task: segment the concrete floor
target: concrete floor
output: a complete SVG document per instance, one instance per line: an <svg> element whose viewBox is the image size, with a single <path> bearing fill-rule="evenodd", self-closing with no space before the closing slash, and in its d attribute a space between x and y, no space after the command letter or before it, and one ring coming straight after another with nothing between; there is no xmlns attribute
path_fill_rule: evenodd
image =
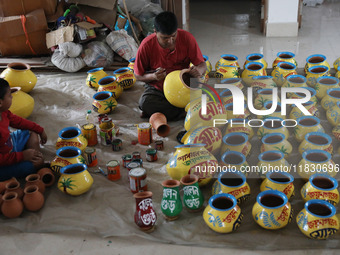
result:
<svg viewBox="0 0 340 255"><path fill-rule="evenodd" d="M336 58L340 57L340 46L339 42L340 32L339 28L340 20L340 1L325 1L323 5L315 7L304 7L303 12L302 26L298 37L290 38L266 38L260 33L259 24L259 1L239 0L213 0L209 1L201 0L190 1L190 30L196 38L204 54L208 56L213 65L217 62L221 54L231 53L238 56L241 64L245 61L246 55L258 52L263 53L270 66L279 51L293 51L296 55L296 59L300 67L304 66L306 58L311 54L320 53L326 55L328 60L331 65ZM0 227L0 255L15 254L83 254L175 254L229 254L237 252L239 254L268 254L273 252L256 252L248 250L231 250L160 244L144 240L139 238L119 237L102 238L95 235L82 232L76 233L19 233L14 230ZM335 254L340 251L328 250L308 251L308 254ZM289 254L307 254L307 251L293 251ZM276 254L286 254L287 252L275 251Z"/></svg>

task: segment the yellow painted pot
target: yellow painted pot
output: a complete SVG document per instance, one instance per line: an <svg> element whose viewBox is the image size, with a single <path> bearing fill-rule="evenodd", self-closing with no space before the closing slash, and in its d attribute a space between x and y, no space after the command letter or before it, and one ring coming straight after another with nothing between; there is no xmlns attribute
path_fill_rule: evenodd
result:
<svg viewBox="0 0 340 255"><path fill-rule="evenodd" d="M308 69L313 66L317 66L320 65L327 66L330 70L330 66L329 64L326 60L326 56L319 54L316 54L309 56L306 60L305 68L304 69L305 73L307 73Z"/></svg>
<svg viewBox="0 0 340 255"><path fill-rule="evenodd" d="M205 148L211 153L215 155L219 154L222 142L222 134L220 130L216 127L212 127L204 126L202 127L194 127L187 131L183 137L182 138L182 143L187 144L198 144L200 143L205 144Z"/></svg>
<svg viewBox="0 0 340 255"><path fill-rule="evenodd" d="M63 167L60 171L61 175L58 181L58 189L66 194L74 196L77 196L86 193L91 187L93 183L93 179L89 172L87 171L87 167L85 164L81 164L77 163L79 164L74 164Z"/></svg>
<svg viewBox="0 0 340 255"><path fill-rule="evenodd" d="M109 75L102 69L104 69L103 67L99 67L99 68L92 69L87 72L86 85L89 87L97 90L99 85L98 84L99 80Z"/></svg>
<svg viewBox="0 0 340 255"><path fill-rule="evenodd" d="M237 118L235 119L229 119L227 125L227 127L225 131L224 136L231 133L240 132L245 134L248 136L249 140L254 136L254 132L251 126L247 125L248 121L244 119Z"/></svg>
<svg viewBox="0 0 340 255"><path fill-rule="evenodd" d="M226 113L226 118L229 119L234 119L239 118L248 120L250 118L251 114L246 105L245 103L244 108L244 114L234 114L233 111L233 103L229 103L224 106Z"/></svg>
<svg viewBox="0 0 340 255"><path fill-rule="evenodd" d="M326 115L326 117L329 123L334 127L340 124L340 102L337 102L336 105L331 108L327 110Z"/></svg>
<svg viewBox="0 0 340 255"><path fill-rule="evenodd" d="M97 92L93 97L94 100L92 104L93 108L94 111L100 114L108 114L112 112L115 109L117 105L117 101L113 97L112 92L107 91L103 91L101 92Z"/></svg>
<svg viewBox="0 0 340 255"><path fill-rule="evenodd" d="M263 89L260 89L257 91L257 95L254 100L254 108L257 109L263 109L265 103L273 100L273 90L272 88L267 88ZM274 95L275 96L277 97L278 102L280 102L280 98L278 96Z"/></svg>
<svg viewBox="0 0 340 255"><path fill-rule="evenodd" d="M284 117L281 112L281 103L279 102L278 101L275 109L274 112L269 115L259 115L258 114L257 119L261 119L263 120L269 118L277 117L280 118ZM271 109L273 105L273 101L267 101L266 103L265 101L263 108L260 110L269 110Z"/></svg>
<svg viewBox="0 0 340 255"><path fill-rule="evenodd" d="M306 202L303 209L297 214L296 221L299 228L302 233L308 237L312 239L326 239L336 233L339 229L339 220L336 214L336 210L334 206L329 203L325 201L319 200L311 200Z"/></svg>
<svg viewBox="0 0 340 255"><path fill-rule="evenodd" d="M279 191L283 193L287 196L288 199L292 198L295 194L295 190L293 182L294 182L294 178L291 174L281 171L276 171L278 172L270 171L272 172L267 172L266 177L266 179L261 183L260 190L262 191L271 190L275 190Z"/></svg>
<svg viewBox="0 0 340 255"><path fill-rule="evenodd" d="M206 69L206 74L209 74L212 70L212 66L210 60L209 62L209 57L205 55L203 55L204 60L206 64L207 70Z"/></svg>
<svg viewBox="0 0 340 255"><path fill-rule="evenodd" d="M329 69L327 66L323 66L319 65L321 66L314 66L310 67L307 71L306 80L307 78L307 85L314 88L315 87L317 83L317 79L320 77L326 76L330 76Z"/></svg>
<svg viewBox="0 0 340 255"><path fill-rule="evenodd" d="M264 58L263 54L257 53L251 53L253 54L249 54L246 58L246 60L243 66L244 69L247 63L248 64L250 62L258 62L263 64L265 70L266 69L267 69L268 64L267 63L264 59Z"/></svg>
<svg viewBox="0 0 340 255"><path fill-rule="evenodd" d="M216 70L216 71L214 75L215 78L219 78L223 79L230 78L239 78L240 76L238 71L238 67L236 66L219 66Z"/></svg>
<svg viewBox="0 0 340 255"><path fill-rule="evenodd" d="M340 125L335 126L332 130L332 133L337 140L340 141ZM340 150L339 148L338 153Z"/></svg>
<svg viewBox="0 0 340 255"><path fill-rule="evenodd" d="M118 82L117 84L117 80L115 76L107 76L99 80L98 85L98 92L105 91L113 92L112 93L113 98L118 99L123 92L123 88Z"/></svg>
<svg viewBox="0 0 340 255"><path fill-rule="evenodd" d="M324 77L319 77L317 80L317 82L314 88L315 88L316 92L316 95L318 99L321 99L326 96L327 92L328 89L337 88L339 88L339 79L334 77L328 76Z"/></svg>
<svg viewBox="0 0 340 255"><path fill-rule="evenodd" d="M294 64L289 62L279 62L276 67L272 72L271 75L272 76L274 81L277 85L277 86L281 87L284 83L287 77L291 75L297 75L296 68L298 67Z"/></svg>
<svg viewBox="0 0 340 255"><path fill-rule="evenodd" d="M304 139L306 134L312 132L320 132L325 133L324 129L321 124L319 118L312 116L304 116L297 119L297 124L294 128L293 133L296 140L301 143Z"/></svg>
<svg viewBox="0 0 340 255"><path fill-rule="evenodd" d="M258 76L267 76L267 73L265 69L263 64L258 62L250 62L245 65L245 69L243 71L241 75L241 77L245 83L250 87L253 80L253 77Z"/></svg>
<svg viewBox="0 0 340 255"><path fill-rule="evenodd" d="M309 150L302 153L302 159L299 163L298 162L297 171L301 178L303 178L306 182L313 174L318 173L322 173L327 174L333 177L337 174L336 166L332 159L332 157L330 153L326 151L317 149L313 150Z"/></svg>
<svg viewBox="0 0 340 255"><path fill-rule="evenodd" d="M259 193L257 197L256 202L252 208L252 212L253 218L257 224L261 227L265 229L272 230L280 229L284 227L290 223L292 218L292 209L287 197L284 193L276 190L267 190Z"/></svg>
<svg viewBox="0 0 340 255"><path fill-rule="evenodd" d="M292 146L285 135L281 133L273 133L265 135L262 139L261 152L261 153L267 151L276 150L281 151L284 155L285 159L286 158L291 154L292 150Z"/></svg>
<svg viewBox="0 0 340 255"><path fill-rule="evenodd" d="M189 75L189 69L185 69L181 70L177 70L172 72L167 75L164 81L164 86L163 88L166 99L173 105L179 108L183 108L193 99L200 97L201 93L201 89L190 88L190 79L195 79Z"/></svg>
<svg viewBox="0 0 340 255"><path fill-rule="evenodd" d="M187 112L186 118L185 119L184 126L185 130L190 130L192 126L193 127L206 126L214 126L214 120L217 119L221 119L225 120L226 118L226 111L224 107L220 103L208 102L207 103L207 110L205 115L202 114L202 109L201 100L197 100L192 105L190 102L190 106ZM221 128L223 127L222 125Z"/></svg>
<svg viewBox="0 0 340 255"><path fill-rule="evenodd" d="M259 175L263 180L266 176L267 171L279 171L290 172L290 166L286 159L284 157L284 153L278 150L273 150L271 151L266 151L261 153L258 157L259 161L257 166L259 167Z"/></svg>
<svg viewBox="0 0 340 255"><path fill-rule="evenodd" d="M325 97L321 100L321 104L322 108L326 111L331 108L335 106L338 101L340 101L340 88L335 88L327 90Z"/></svg>
<svg viewBox="0 0 340 255"><path fill-rule="evenodd" d="M35 102L33 98L28 94L22 91L20 87L13 87L12 89L11 87L12 100L12 104L9 109L11 112L23 118L28 118L32 113L34 109L34 104Z"/></svg>
<svg viewBox="0 0 340 255"><path fill-rule="evenodd" d="M235 151L227 151L221 156L221 160L220 164L221 168L221 171L230 171L228 170L235 171L239 171L243 173L246 177L250 171L249 170L249 165L247 161L246 160L246 155L245 157L242 153Z"/></svg>
<svg viewBox="0 0 340 255"><path fill-rule="evenodd" d="M56 148L57 150L63 147L65 147L70 146L79 148L82 151L86 148L88 143L86 139L82 134L80 129L76 127L66 127L59 132L58 136L59 136L56 143Z"/></svg>
<svg viewBox="0 0 340 255"><path fill-rule="evenodd" d="M128 67L126 67L118 69L112 73L116 76L117 80L116 80L119 85L123 87L124 90L129 89L135 84L136 80L133 70Z"/></svg>
<svg viewBox="0 0 340 255"><path fill-rule="evenodd" d="M212 195L214 195L224 193L232 195L236 198L238 204L240 204L247 200L250 196L251 191L246 179L245 175L240 171L235 171L230 169L230 170L225 171L220 173L217 179L213 185L212 188Z"/></svg>
<svg viewBox="0 0 340 255"><path fill-rule="evenodd" d="M277 57L274 61L272 65L272 68L275 69L277 67L278 63L283 62L288 62L293 64L297 67L298 65L295 59L295 54L291 52L279 52L277 53Z"/></svg>
<svg viewBox="0 0 340 255"><path fill-rule="evenodd" d="M219 95L223 103L223 105L227 105L228 104L233 103L233 96L230 90L229 89L225 89L219 93ZM241 81L243 80L240 78L227 78L227 79L220 80L222 84L226 84L235 86L238 88L242 90L244 89L244 86ZM247 98L245 96L245 104L246 102Z"/></svg>
<svg viewBox="0 0 340 255"><path fill-rule="evenodd" d="M306 81L307 83L307 79L304 76L300 75L289 75L291 76L287 76L282 86L283 87L288 88L295 87L308 87ZM287 96L288 98L292 96L292 93L287 93Z"/></svg>
<svg viewBox="0 0 340 255"><path fill-rule="evenodd" d="M180 145L175 147L176 151L174 153L170 158L166 166L167 171L169 175L172 179L180 180L184 176L188 174L193 174L199 176L199 185L202 186L208 184L213 176L217 168L218 163L215 157L206 149L205 150L204 144L187 144L185 145Z"/></svg>
<svg viewBox="0 0 340 255"><path fill-rule="evenodd" d="M306 202L315 199L323 200L328 202L335 206L339 203L339 199L338 182L336 179L326 174L321 174L315 173L317 174L314 174L310 177L308 182L301 188L301 196L305 203Z"/></svg>
<svg viewBox="0 0 340 255"><path fill-rule="evenodd" d="M303 107L308 110L308 111L312 116L319 117L320 113L317 107L313 101L309 101L305 103L302 103ZM291 119L295 119L295 120L303 116L305 116L305 114L294 104L293 106L292 104L292 109L289 115L290 120Z"/></svg>
<svg viewBox="0 0 340 255"><path fill-rule="evenodd" d="M316 96L316 90L314 88L308 87L303 87L303 89L305 89L309 91L311 95L310 101L314 102L315 106L316 105L318 104L318 100ZM286 94L290 94L290 99L300 99L305 98L305 94L303 93L299 93L293 92L295 93L288 93Z"/></svg>
<svg viewBox="0 0 340 255"><path fill-rule="evenodd" d="M263 89L270 89L278 86L276 84L274 81L272 76L253 76L252 79L252 81L250 85L253 89L253 92L258 92L258 90Z"/></svg>
<svg viewBox="0 0 340 255"><path fill-rule="evenodd" d="M333 62L333 66L335 70L338 70L338 68L340 65L340 57L338 58Z"/></svg>
<svg viewBox="0 0 340 255"><path fill-rule="evenodd" d="M299 153L302 155L303 153L304 152L309 150L318 149L326 151L332 154L333 152L332 138L327 134L320 132L311 132L306 134L304 139L301 143L298 148Z"/></svg>
<svg viewBox="0 0 340 255"><path fill-rule="evenodd" d="M239 132L234 132L236 133L230 133L224 136L223 139L223 143L221 149L221 153L224 153L228 151L237 151L243 154L247 157L252 147L249 141L247 140L249 139L247 135L243 133Z"/></svg>
<svg viewBox="0 0 340 255"><path fill-rule="evenodd" d="M134 71L135 58L130 58L132 59L129 59L128 63L129 61L129 63L127 67L128 67L132 70Z"/></svg>
<svg viewBox="0 0 340 255"><path fill-rule="evenodd" d="M9 83L10 87L21 87L21 91L28 93L33 90L37 82L37 78L33 72L32 73L30 65L23 63L14 62L7 65L7 68L1 73L0 77L3 78Z"/></svg>
<svg viewBox="0 0 340 255"><path fill-rule="evenodd" d="M232 195L228 194L217 194L210 198L207 206L204 210L203 214L203 218L208 227L214 231L220 233L229 233L234 231L239 228L243 218L240 207L237 205L236 200Z"/></svg>
<svg viewBox="0 0 340 255"><path fill-rule="evenodd" d="M282 123L284 120L280 118L274 117L272 118L270 118L263 120L263 125L262 125L258 128L257 135L259 139L261 139L266 135L272 133L281 133L285 135L285 137L289 137L289 132L287 128Z"/></svg>
<svg viewBox="0 0 340 255"><path fill-rule="evenodd" d="M240 68L238 61L238 57L234 55L230 54L225 54L220 56L222 57L219 59L215 65L215 70L217 70L219 66L237 66L239 70Z"/></svg>
<svg viewBox="0 0 340 255"><path fill-rule="evenodd" d="M78 148L77 147L67 146L68 147L63 147L58 149L56 153L56 157L52 160L50 165L52 170L56 173L60 173L60 169L68 165L79 163L84 164L86 163L85 160L82 155L82 151Z"/></svg>

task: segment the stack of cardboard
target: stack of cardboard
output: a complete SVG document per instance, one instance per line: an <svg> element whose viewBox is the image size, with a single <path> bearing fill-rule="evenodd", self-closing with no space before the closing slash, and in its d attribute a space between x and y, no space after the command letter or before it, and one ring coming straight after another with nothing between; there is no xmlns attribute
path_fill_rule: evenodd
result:
<svg viewBox="0 0 340 255"><path fill-rule="evenodd" d="M45 37L48 30L47 21L46 17L52 16L55 14L58 1L56 0L33 0L35 1L27 0L0 0L0 32L1 36L0 43L0 52L2 56L38 55L50 53L46 46L46 42Z"/></svg>

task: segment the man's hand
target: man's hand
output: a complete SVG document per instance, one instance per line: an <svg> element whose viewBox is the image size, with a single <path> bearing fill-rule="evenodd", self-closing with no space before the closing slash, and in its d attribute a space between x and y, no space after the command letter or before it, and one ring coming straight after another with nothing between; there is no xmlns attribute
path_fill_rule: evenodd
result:
<svg viewBox="0 0 340 255"><path fill-rule="evenodd" d="M160 67L158 68L157 69L155 73L154 71L154 76L155 80L160 81L165 79L166 75L166 69L161 67Z"/></svg>
<svg viewBox="0 0 340 255"><path fill-rule="evenodd" d="M200 70L196 66L192 66L189 68L189 72L190 76L197 78L201 77L202 75Z"/></svg>
<svg viewBox="0 0 340 255"><path fill-rule="evenodd" d="M43 157L42 153L34 149L27 149L23 151L23 160L26 161L31 161L33 164L40 161Z"/></svg>
<svg viewBox="0 0 340 255"><path fill-rule="evenodd" d="M43 133L39 135L40 137L40 141L41 145L44 145L47 141L47 136L44 130Z"/></svg>

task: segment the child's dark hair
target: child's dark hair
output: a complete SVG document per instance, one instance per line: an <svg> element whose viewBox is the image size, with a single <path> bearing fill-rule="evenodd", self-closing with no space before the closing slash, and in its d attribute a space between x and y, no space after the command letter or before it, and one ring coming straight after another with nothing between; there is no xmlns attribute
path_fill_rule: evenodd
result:
<svg viewBox="0 0 340 255"><path fill-rule="evenodd" d="M4 99L4 97L8 90L8 88L10 88L9 84L5 79L1 78L0 79L0 99Z"/></svg>
<svg viewBox="0 0 340 255"><path fill-rule="evenodd" d="M171 35L176 32L176 31L178 27L177 19L174 13L170 12L162 12L155 17L154 22L154 27L156 31L162 33L162 34Z"/></svg>

